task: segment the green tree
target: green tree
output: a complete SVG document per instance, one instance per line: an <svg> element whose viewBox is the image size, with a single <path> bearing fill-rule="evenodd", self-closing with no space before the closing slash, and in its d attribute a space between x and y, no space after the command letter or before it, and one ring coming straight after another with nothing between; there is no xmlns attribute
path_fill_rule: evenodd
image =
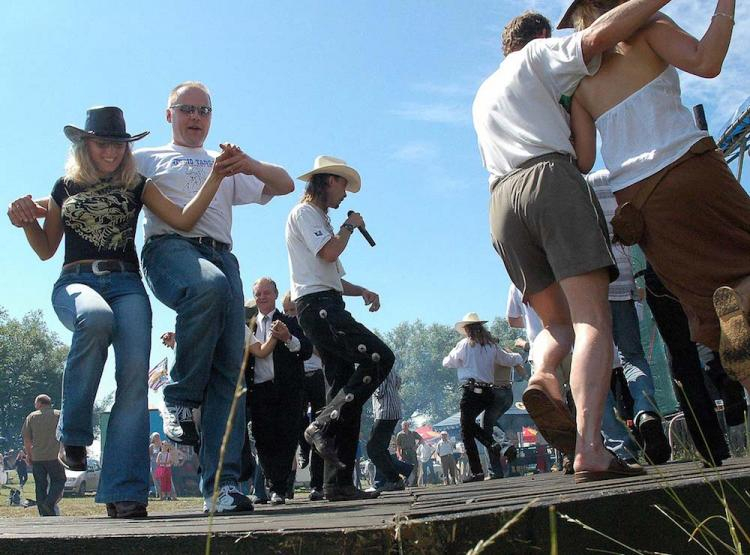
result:
<svg viewBox="0 0 750 555"><path fill-rule="evenodd" d="M20 444L20 430L25 416L34 409L34 398L41 393L48 393L53 399L56 406L60 406L60 394L62 387L62 374L68 349L57 336L48 329L40 310L27 313L21 320L10 318L5 310L0 307L0 400L0 434L14 444Z"/></svg>

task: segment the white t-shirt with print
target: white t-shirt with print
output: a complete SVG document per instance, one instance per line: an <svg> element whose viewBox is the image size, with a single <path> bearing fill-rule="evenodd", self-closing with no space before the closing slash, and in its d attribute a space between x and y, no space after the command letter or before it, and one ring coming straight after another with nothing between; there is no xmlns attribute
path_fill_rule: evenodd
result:
<svg viewBox="0 0 750 555"><path fill-rule="evenodd" d="M332 263L326 261L317 255L320 250L334 235L330 221L321 209L310 203L300 203L293 208L288 217L285 232L291 283L291 299L295 300L304 295L328 290L343 291L341 278L346 274L339 259Z"/></svg>
<svg viewBox="0 0 750 555"><path fill-rule="evenodd" d="M484 166L490 172L490 182L505 175L529 159L554 152L576 155L570 140L569 115L560 103L561 97L571 96L582 78L596 73L600 64L599 55L585 65L581 45L581 32L566 37L532 40L521 50L508 54L499 67L479 88L473 104L473 121Z"/></svg>
<svg viewBox="0 0 750 555"><path fill-rule="evenodd" d="M180 207L184 206L193 198L207 178L219 153L215 151L208 151L203 148L189 148L170 143L161 147L137 149L134 153L138 169L141 174L153 180L163 194ZM145 240L154 235L177 234L187 237L208 237L231 245L232 206L253 203L266 204L273 196L263 194L264 183L253 175L237 174L223 180L215 196L204 214L190 232L177 230L164 222L144 206L144 224Z"/></svg>

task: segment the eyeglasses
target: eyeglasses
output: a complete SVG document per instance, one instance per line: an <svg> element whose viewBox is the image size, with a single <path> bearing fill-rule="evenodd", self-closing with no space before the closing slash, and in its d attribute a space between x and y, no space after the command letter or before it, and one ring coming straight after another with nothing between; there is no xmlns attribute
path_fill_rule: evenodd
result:
<svg viewBox="0 0 750 555"><path fill-rule="evenodd" d="M187 114L192 114L197 111L200 116L204 117L208 117L212 112L212 106L200 106L188 104L175 104L170 106L170 108L175 109L179 109L182 113Z"/></svg>

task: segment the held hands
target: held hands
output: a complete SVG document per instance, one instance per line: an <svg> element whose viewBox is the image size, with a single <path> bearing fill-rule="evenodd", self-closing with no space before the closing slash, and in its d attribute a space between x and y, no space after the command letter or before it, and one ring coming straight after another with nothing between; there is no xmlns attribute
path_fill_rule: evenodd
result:
<svg viewBox="0 0 750 555"><path fill-rule="evenodd" d="M27 195L14 201L9 204L7 214L12 224L17 227L25 227L36 222L36 219L46 217L47 213L47 209L33 201L31 195Z"/></svg>
<svg viewBox="0 0 750 555"><path fill-rule="evenodd" d="M226 177L241 173L249 175L254 175L256 166L258 162L243 152L239 146L228 143L222 143L220 146L223 152L216 160L214 164L213 171L217 172L220 176Z"/></svg>
<svg viewBox="0 0 750 555"><path fill-rule="evenodd" d="M291 334L287 326L283 322L279 320L275 320L272 325L271 330L271 336L275 338L280 341L285 343L291 339Z"/></svg>
<svg viewBox="0 0 750 555"><path fill-rule="evenodd" d="M380 306L379 294L373 292L363 288L361 295L364 300L365 306L370 306L369 311L372 312L379 310Z"/></svg>

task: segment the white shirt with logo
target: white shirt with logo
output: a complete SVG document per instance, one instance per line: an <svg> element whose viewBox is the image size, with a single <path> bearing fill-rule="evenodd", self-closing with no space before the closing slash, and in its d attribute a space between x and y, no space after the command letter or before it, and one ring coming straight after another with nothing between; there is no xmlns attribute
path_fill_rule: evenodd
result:
<svg viewBox="0 0 750 555"><path fill-rule="evenodd" d="M343 292L342 277L346 274L339 259L334 262L328 262L317 255L321 248L334 237L334 231L325 213L318 207L310 203L300 203L293 208L288 217L285 232L291 283L291 301L305 295L330 290Z"/></svg>
<svg viewBox="0 0 750 555"><path fill-rule="evenodd" d="M210 174L215 158L221 153L200 148L189 148L170 143L161 147L137 149L134 154L138 170L142 175L153 180L163 194L180 207L185 206L196 194ZM265 184L253 175L237 174L223 180L216 194L206 211L190 232L177 230L165 223L145 206L143 207L145 240L154 235L177 234L187 237L208 237L231 245L232 206L253 203L266 204L273 196L263 194Z"/></svg>

